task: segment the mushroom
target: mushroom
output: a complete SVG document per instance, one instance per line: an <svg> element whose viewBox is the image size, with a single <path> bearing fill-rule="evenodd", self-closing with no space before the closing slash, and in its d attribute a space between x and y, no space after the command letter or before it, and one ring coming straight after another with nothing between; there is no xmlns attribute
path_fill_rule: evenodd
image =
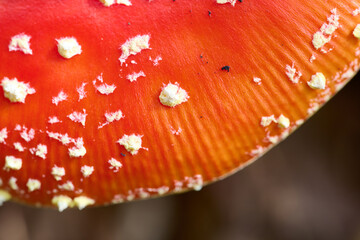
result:
<svg viewBox="0 0 360 240"><path fill-rule="evenodd" d="M0 96L0 203L10 199L38 206L52 206L62 211L69 207L95 206L147 198L195 189L200 190L202 186L223 178L250 164L272 147L284 139L314 113L350 80L359 69L359 1L290 1L186 0L182 1L112 0L75 0L62 2L46 1L0 1Z"/></svg>

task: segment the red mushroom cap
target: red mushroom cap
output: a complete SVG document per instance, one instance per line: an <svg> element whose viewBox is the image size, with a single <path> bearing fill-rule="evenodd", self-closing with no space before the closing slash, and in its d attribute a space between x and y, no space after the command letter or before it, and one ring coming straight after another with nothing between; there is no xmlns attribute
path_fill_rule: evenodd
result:
<svg viewBox="0 0 360 240"><path fill-rule="evenodd" d="M37 205L58 207L61 211L68 207L76 206L81 209L89 205L101 205L157 196L192 189L199 190L202 186L231 174L252 162L298 127L341 88L359 70L359 13L360 1L323 1L210 0L156 1L138 0L98 0L46 1L0 1L0 204L11 197L16 201Z"/></svg>

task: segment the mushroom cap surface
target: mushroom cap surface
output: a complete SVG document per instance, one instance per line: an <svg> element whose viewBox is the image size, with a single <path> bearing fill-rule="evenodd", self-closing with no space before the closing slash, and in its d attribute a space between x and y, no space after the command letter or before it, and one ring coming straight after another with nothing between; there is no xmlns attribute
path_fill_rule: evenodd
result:
<svg viewBox="0 0 360 240"><path fill-rule="evenodd" d="M120 1L112 5L97 0L45 1L36 0L30 1L0 1L0 180L0 202L9 199L9 194L17 201L39 206L56 206L61 210L75 206L81 209L90 205L101 205L147 198L194 189L199 191L202 186L225 177L248 165L286 137L314 113L350 80L359 69L359 41L354 30L360 20L359 13L360 1L270 1L262 0L226 1L214 0L152 1L142 0Z"/></svg>

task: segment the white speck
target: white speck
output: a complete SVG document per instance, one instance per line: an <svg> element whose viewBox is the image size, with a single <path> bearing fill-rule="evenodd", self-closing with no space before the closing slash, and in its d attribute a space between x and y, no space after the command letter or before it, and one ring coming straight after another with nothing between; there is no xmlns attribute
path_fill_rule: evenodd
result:
<svg viewBox="0 0 360 240"><path fill-rule="evenodd" d="M119 121L121 119L125 117L122 112L123 111L119 110L118 111L107 113L105 113L106 122L100 125L98 128L101 128L115 121Z"/></svg>
<svg viewBox="0 0 360 240"><path fill-rule="evenodd" d="M320 108L320 104L316 102L312 102L311 104L310 102L310 105L307 111L308 115L312 115Z"/></svg>
<svg viewBox="0 0 360 240"><path fill-rule="evenodd" d="M140 188L135 189L136 192L141 199L144 199L150 197L150 193L147 192L146 189Z"/></svg>
<svg viewBox="0 0 360 240"><path fill-rule="evenodd" d="M10 177L9 181L8 182L9 185L12 190L17 190L19 189L17 183L17 179L14 177Z"/></svg>
<svg viewBox="0 0 360 240"><path fill-rule="evenodd" d="M8 136L8 133L7 128L2 128L4 129L0 130L0 143L4 144L6 143L5 139L6 140Z"/></svg>
<svg viewBox="0 0 360 240"><path fill-rule="evenodd" d="M131 60L130 63L132 64L136 64L138 63L134 60Z"/></svg>
<svg viewBox="0 0 360 240"><path fill-rule="evenodd" d="M82 50L81 51L81 47L77 41L74 37L67 37L63 38L57 39L58 44L57 45L59 54L63 57L67 59L71 58L76 55L81 54Z"/></svg>
<svg viewBox="0 0 360 240"><path fill-rule="evenodd" d="M253 78L253 82L254 82L259 85L261 85L262 81L261 83L262 79L261 78L255 77Z"/></svg>
<svg viewBox="0 0 360 240"><path fill-rule="evenodd" d="M323 33L319 32L316 32L313 36L313 42L312 40L313 46L317 49L318 49L325 45L326 43L330 42L331 38L329 37L325 37Z"/></svg>
<svg viewBox="0 0 360 240"><path fill-rule="evenodd" d="M187 93L184 89L180 88L178 83L173 84L171 83L170 83L165 86L162 89L161 93L159 97L161 103L166 106L173 107L185 102L189 99L189 97Z"/></svg>
<svg viewBox="0 0 360 240"><path fill-rule="evenodd" d="M296 70L294 66L294 62L292 65L293 66L287 65L286 66L285 71L286 69L286 74L290 81L294 83L298 83L302 75L302 73L301 72Z"/></svg>
<svg viewBox="0 0 360 240"><path fill-rule="evenodd" d="M49 137L59 141L64 145L66 146L67 145L70 143L74 143L76 145L68 150L70 157L81 157L85 155L86 153L86 148L82 145L84 145L83 139L81 138L79 138L75 139L68 136L68 134L63 134L51 132L46 131Z"/></svg>
<svg viewBox="0 0 360 240"><path fill-rule="evenodd" d="M25 100L28 94L30 95L35 93L35 89L31 88L29 84L27 83L21 82L17 80L17 78L10 79L6 77L4 78L3 78L0 85L3 87L4 95L4 96L10 100L10 102L16 102L25 103Z"/></svg>
<svg viewBox="0 0 360 240"><path fill-rule="evenodd" d="M273 144L277 143L279 140L279 136L272 136L268 135L267 138L268 141Z"/></svg>
<svg viewBox="0 0 360 240"><path fill-rule="evenodd" d="M73 201L73 204L77 207L78 207L79 210L81 210L90 205L91 205L95 204L95 200L92 199L85 196L78 196L80 197L75 197Z"/></svg>
<svg viewBox="0 0 360 240"><path fill-rule="evenodd" d="M25 54L29 54L32 55L33 53L31 48L30 47L30 42L31 36L22 33L12 37L9 46L9 51L21 51Z"/></svg>
<svg viewBox="0 0 360 240"><path fill-rule="evenodd" d="M62 190L70 191L74 191L75 188L72 182L70 181L68 181L63 184L58 186L59 189Z"/></svg>
<svg viewBox="0 0 360 240"><path fill-rule="evenodd" d="M68 97L68 95L62 91L61 90L57 96L52 98L52 103L56 105L58 105L59 102L65 101Z"/></svg>
<svg viewBox="0 0 360 240"><path fill-rule="evenodd" d="M135 194L130 190L129 189L128 194L126 198L127 201L131 201L135 198Z"/></svg>
<svg viewBox="0 0 360 240"><path fill-rule="evenodd" d="M220 4L224 4L229 3L233 6L235 6L235 5L237 1L238 0L216 0L216 3Z"/></svg>
<svg viewBox="0 0 360 240"><path fill-rule="evenodd" d="M85 165L81 167L81 172L85 178L89 177L94 171L94 167L93 166L89 166Z"/></svg>
<svg viewBox="0 0 360 240"><path fill-rule="evenodd" d="M31 148L30 151L33 155L34 154L39 157L43 159L47 158L46 157L47 151L47 146L42 144L38 144L36 148Z"/></svg>
<svg viewBox="0 0 360 240"><path fill-rule="evenodd" d="M321 50L320 48L320 52L324 53L325 54L330 52L334 49L332 48L330 48L326 50L322 48Z"/></svg>
<svg viewBox="0 0 360 240"><path fill-rule="evenodd" d="M78 158L79 157L83 157L86 153L86 148L82 145L84 144L82 138L79 138L75 144L75 146L71 148L68 149L69 156L72 157Z"/></svg>
<svg viewBox="0 0 360 240"><path fill-rule="evenodd" d="M116 204L124 202L124 196L120 194L118 194L114 196L111 202L114 204Z"/></svg>
<svg viewBox="0 0 360 240"><path fill-rule="evenodd" d="M320 30L322 32L328 35L330 35L334 33L339 26L340 26L339 21L340 16L337 14L337 10L336 8L331 10L332 15L330 15L327 19L328 22L323 24Z"/></svg>
<svg viewBox="0 0 360 240"><path fill-rule="evenodd" d="M41 188L41 184L39 180L33 179L28 179L26 186L28 187L28 191L31 192L32 192Z"/></svg>
<svg viewBox="0 0 360 240"><path fill-rule="evenodd" d="M79 146L81 147L75 147L68 149L69 152L69 156L72 157L83 157L86 153L86 148L83 146Z"/></svg>
<svg viewBox="0 0 360 240"><path fill-rule="evenodd" d="M135 72L131 74L127 75L126 79L127 78L130 82L138 81L136 80L140 77L144 77L146 76L143 71L141 71L137 73Z"/></svg>
<svg viewBox="0 0 360 240"><path fill-rule="evenodd" d="M290 125L290 120L288 118L281 114L278 118L277 120L278 124L278 127L283 128L288 128Z"/></svg>
<svg viewBox="0 0 360 240"><path fill-rule="evenodd" d="M74 122L76 122L80 123L85 127L86 118L87 116L86 111L87 110L83 109L83 113L81 112L76 112L76 111L68 115L67 117Z"/></svg>
<svg viewBox="0 0 360 240"><path fill-rule="evenodd" d="M201 175L199 174L192 177L185 177L185 182L187 182L187 186L188 188L192 188L196 191L200 191L202 189L203 185L203 179Z"/></svg>
<svg viewBox="0 0 360 240"><path fill-rule="evenodd" d="M142 136L133 134L131 135L130 136L125 134L122 138L117 141L119 144L125 147L125 149L133 155L137 154L140 148L141 149L142 147L142 139L141 141Z"/></svg>
<svg viewBox="0 0 360 240"><path fill-rule="evenodd" d="M169 187L168 186L164 186L159 188L158 187L157 191L159 195L162 195L168 192L169 191Z"/></svg>
<svg viewBox="0 0 360 240"><path fill-rule="evenodd" d="M56 181L60 181L61 180L64 175L65 177L65 169L63 167L59 167L55 165L52 169L51 173L54 177Z"/></svg>
<svg viewBox="0 0 360 240"><path fill-rule="evenodd" d="M184 183L182 181L174 180L174 192L178 192L182 191Z"/></svg>
<svg viewBox="0 0 360 240"><path fill-rule="evenodd" d="M119 4L127 6L131 6L132 5L130 1L128 0L100 0L100 2L104 4L104 6L108 7L114 4Z"/></svg>
<svg viewBox="0 0 360 240"><path fill-rule="evenodd" d="M355 16L359 15L360 11L360 8L356 9L352 12L353 17L354 16Z"/></svg>
<svg viewBox="0 0 360 240"><path fill-rule="evenodd" d="M312 62L313 64L314 59L315 61L316 59L315 55L312 55L309 60L311 64Z"/></svg>
<svg viewBox="0 0 360 240"><path fill-rule="evenodd" d="M264 148L262 146L258 146L250 152L250 155L253 156L253 157L263 153L264 152Z"/></svg>
<svg viewBox="0 0 360 240"><path fill-rule="evenodd" d="M85 90L85 86L88 84L86 83L82 83L82 84L81 86L77 88L77 91L79 95L79 97L78 101L80 101L86 97L87 92Z"/></svg>
<svg viewBox="0 0 360 240"><path fill-rule="evenodd" d="M149 192L154 192L160 195L163 195L169 191L171 189L167 186L161 186L163 187L155 188L147 188L146 190Z"/></svg>
<svg viewBox="0 0 360 240"><path fill-rule="evenodd" d="M97 76L95 80L94 79L93 84L96 84L97 80L98 81L102 83L104 82L103 77L103 73L101 73L101 74Z"/></svg>
<svg viewBox="0 0 360 240"><path fill-rule="evenodd" d="M73 206L73 202L71 198L67 196L63 195L57 195L59 196L54 196L52 199L52 204L57 206L59 211L61 212L69 207L71 207Z"/></svg>
<svg viewBox="0 0 360 240"><path fill-rule="evenodd" d="M138 35L134 37L127 40L120 48L122 50L122 54L119 59L122 65L126 60L130 55L135 55L139 53L143 50L145 49L149 49L150 47L149 45L150 35Z"/></svg>
<svg viewBox="0 0 360 240"><path fill-rule="evenodd" d="M118 172L120 170L118 169L122 167L122 166L121 162L113 158L111 158L108 162L110 165L109 169L114 169L114 172Z"/></svg>
<svg viewBox="0 0 360 240"><path fill-rule="evenodd" d="M52 117L49 117L48 123L51 124L60 123L63 122L59 120L58 117L54 116L50 116Z"/></svg>
<svg viewBox="0 0 360 240"><path fill-rule="evenodd" d="M159 64L159 63L162 59L162 57L160 56L158 56L154 59L153 60L150 56L149 59L151 61L152 61L154 66L160 65Z"/></svg>
<svg viewBox="0 0 360 240"><path fill-rule="evenodd" d="M295 122L297 126L299 126L303 124L304 122L304 120L302 119L300 119Z"/></svg>
<svg viewBox="0 0 360 240"><path fill-rule="evenodd" d="M331 11L332 15L327 18L327 23L325 23L321 26L320 30L316 32L313 36L313 38L312 42L314 47L318 50L331 40L331 36L340 25L339 22L339 16L337 13L337 9L334 9Z"/></svg>
<svg viewBox="0 0 360 240"><path fill-rule="evenodd" d="M107 122L111 123L111 122L115 121L119 121L120 119L124 118L124 115L123 115L121 110L118 110L118 111L110 113L105 113L105 115Z"/></svg>
<svg viewBox="0 0 360 240"><path fill-rule="evenodd" d="M287 131L283 131L280 137L282 138L280 139L284 139L289 136L290 130L290 129L285 130Z"/></svg>
<svg viewBox="0 0 360 240"><path fill-rule="evenodd" d="M357 72L353 71L355 70L349 69L348 70L344 72L341 76L341 78L345 79L349 79L354 77Z"/></svg>
<svg viewBox="0 0 360 240"><path fill-rule="evenodd" d="M103 84L102 84L98 86L96 86L96 90L100 93L106 95L108 95L114 92L116 88L115 84L109 85L105 83Z"/></svg>
<svg viewBox="0 0 360 240"><path fill-rule="evenodd" d="M261 118L261 120L260 125L264 127L270 126L269 125L273 122L275 122L276 124L277 121L274 116L275 115L270 115L272 116L265 116Z"/></svg>
<svg viewBox="0 0 360 240"><path fill-rule="evenodd" d="M35 130L31 128L31 129L28 130L25 126L22 127L23 130L20 134L21 138L22 138L27 142L29 142L34 139L35 135ZM20 124L19 126L21 127Z"/></svg>
<svg viewBox="0 0 360 240"><path fill-rule="evenodd" d="M108 95L114 92L116 88L117 87L113 84L111 85L104 83L103 82L103 77L101 72L101 75L97 76L97 78L93 81L93 85L99 93L106 95ZM104 84L102 84L98 86L96 85L97 81L99 81Z"/></svg>
<svg viewBox="0 0 360 240"><path fill-rule="evenodd" d="M326 80L325 76L321 73L316 73L316 74L312 76L310 81L307 82L308 86L312 88L313 89L325 89L326 85Z"/></svg>
<svg viewBox="0 0 360 240"><path fill-rule="evenodd" d="M79 189L75 191L75 194L79 194L83 193L83 189ZM84 179L79 180L82 181Z"/></svg>
<svg viewBox="0 0 360 240"><path fill-rule="evenodd" d="M15 156L6 156L5 159L5 164L3 168L5 171L14 170L20 170L22 166L22 159L14 157Z"/></svg>
<svg viewBox="0 0 360 240"><path fill-rule="evenodd" d="M67 133L65 134L50 132L47 131L48 136L51 138L56 140L60 142L64 145L67 145L72 142L73 143L75 143L76 140L70 137L69 137Z"/></svg>
<svg viewBox="0 0 360 240"><path fill-rule="evenodd" d="M20 152L23 152L25 149L20 142L16 142L12 145L14 145L14 148Z"/></svg>
<svg viewBox="0 0 360 240"><path fill-rule="evenodd" d="M176 130L171 126L170 125L170 130L172 134L177 135L181 135L179 134L183 131L182 130L179 126L178 130Z"/></svg>
<svg viewBox="0 0 360 240"><path fill-rule="evenodd" d="M0 206L2 206L4 202L9 201L11 198L10 192L9 194L7 191L3 190L0 189Z"/></svg>
<svg viewBox="0 0 360 240"><path fill-rule="evenodd" d="M357 25L353 31L353 35L357 38L360 39L360 24L357 24Z"/></svg>

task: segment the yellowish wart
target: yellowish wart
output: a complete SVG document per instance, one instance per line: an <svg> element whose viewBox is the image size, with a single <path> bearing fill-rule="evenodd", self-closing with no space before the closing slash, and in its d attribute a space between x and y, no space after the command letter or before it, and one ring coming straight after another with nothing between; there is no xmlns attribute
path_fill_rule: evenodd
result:
<svg viewBox="0 0 360 240"><path fill-rule="evenodd" d="M131 135L127 135L125 134L122 138L117 141L119 144L125 147L125 149L133 155L137 154L138 152L142 147L142 139L141 141L142 136L133 134Z"/></svg>
<svg viewBox="0 0 360 240"><path fill-rule="evenodd" d="M9 51L20 51L26 54L32 55L33 53L31 48L30 47L30 42L31 36L22 33L12 37L9 46Z"/></svg>
<svg viewBox="0 0 360 240"><path fill-rule="evenodd" d="M65 37L63 38L57 39L58 44L57 45L59 54L63 57L67 59L69 59L76 55L77 55L81 54L82 50L81 47L77 41L74 37Z"/></svg>
<svg viewBox="0 0 360 240"><path fill-rule="evenodd" d="M7 191L3 190L0 189L0 206L2 206L4 202L9 201L11 198L10 192L9 194Z"/></svg>
<svg viewBox="0 0 360 240"><path fill-rule="evenodd" d="M20 170L22 166L22 159L14 157L15 156L6 156L5 159L5 165L3 169L6 171L13 170Z"/></svg>
<svg viewBox="0 0 360 240"><path fill-rule="evenodd" d="M114 4L120 4L128 6L131 6L132 5L130 1L128 0L100 0L101 4L102 2L104 6L108 7Z"/></svg>
<svg viewBox="0 0 360 240"><path fill-rule="evenodd" d="M311 80L307 82L308 86L313 89L325 89L326 85L326 79L323 73L319 73L319 72L317 73L311 77Z"/></svg>
<svg viewBox="0 0 360 240"><path fill-rule="evenodd" d="M34 89L30 87L28 83L21 82L16 79L17 78L10 79L6 77L2 80L0 85L3 87L4 92L4 96L10 100L10 102L14 102L25 103L25 100L28 94L34 94L35 90Z"/></svg>
<svg viewBox="0 0 360 240"><path fill-rule="evenodd" d="M187 93L184 89L180 88L178 83L173 84L171 83L170 83L163 87L159 97L160 102L165 106L174 107L182 103L186 102L189 98L188 94Z"/></svg>
<svg viewBox="0 0 360 240"><path fill-rule="evenodd" d="M26 186L28 187L28 191L31 192L32 192L41 188L41 184L39 180L33 179L28 179Z"/></svg>

